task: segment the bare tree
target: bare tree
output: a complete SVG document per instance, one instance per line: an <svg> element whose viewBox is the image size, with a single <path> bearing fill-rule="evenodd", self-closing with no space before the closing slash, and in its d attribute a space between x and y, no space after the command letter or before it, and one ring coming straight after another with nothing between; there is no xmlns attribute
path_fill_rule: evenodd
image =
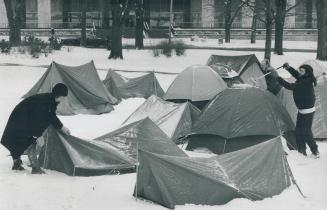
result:
<svg viewBox="0 0 327 210"><path fill-rule="evenodd" d="M284 24L286 15L295 15L288 12L298 5L302 0L300 0L294 5L287 7L286 2L288 0L262 0L260 5L256 5L252 3L246 3L253 11L257 8L256 18L258 20L262 21L265 25L266 32L265 43L265 59L270 60L271 56L272 27L275 23L275 52L280 55L283 54L283 36ZM261 13L265 16L259 15ZM257 3L260 1L256 2Z"/></svg>
<svg viewBox="0 0 327 210"><path fill-rule="evenodd" d="M293 9L303 2L303 0L298 0L296 4L292 5L287 5L287 0L275 0L275 9L276 11L274 19L275 19L275 43L274 52L278 55L283 55L283 45L284 25L286 16L293 16L296 15L290 12Z"/></svg>
<svg viewBox="0 0 327 210"><path fill-rule="evenodd" d="M120 58L118 59L123 59L122 48L122 30L123 24L129 12L130 6L130 1L128 0L111 0L112 20L113 18L112 25L112 33L111 31L112 37L111 35L112 40L111 51L109 57L109 59L115 59Z"/></svg>
<svg viewBox="0 0 327 210"><path fill-rule="evenodd" d="M283 55L283 37L284 27L286 12L286 6L287 0L275 0L276 9L275 22L275 43L274 52L279 55Z"/></svg>
<svg viewBox="0 0 327 210"><path fill-rule="evenodd" d="M87 5L87 1L89 0L82 0L81 2L82 6L82 10L81 23L81 41L80 45L85 47L86 45L86 17Z"/></svg>
<svg viewBox="0 0 327 210"><path fill-rule="evenodd" d="M230 43L231 34L230 31L233 23L235 19L241 10L243 6L247 4L250 0L240 0L242 1L236 0L224 0L224 9L225 27L225 41L226 43ZM236 9L233 10L232 8L236 3L234 2L237 2L238 3Z"/></svg>
<svg viewBox="0 0 327 210"><path fill-rule="evenodd" d="M317 59L326 61L327 59L327 42L326 38L327 36L327 19L326 21L327 15L327 0L318 0L316 1L317 15L317 25L318 31L317 50Z"/></svg>
<svg viewBox="0 0 327 210"><path fill-rule="evenodd" d="M142 49L144 48L143 37L143 27L144 19L144 9L143 0L137 0L136 5L136 20L135 37L135 48L138 49Z"/></svg>
<svg viewBox="0 0 327 210"><path fill-rule="evenodd" d="M7 16L9 27L9 41L11 46L19 46L21 43L21 28L23 24L23 8L24 10L23 0L4 0Z"/></svg>
<svg viewBox="0 0 327 210"><path fill-rule="evenodd" d="M251 43L255 43L256 41L256 37L257 21L257 16L259 15L258 12L259 12L258 9L258 0L254 0L253 4L254 2L253 8L254 6L253 13L251 27Z"/></svg>
<svg viewBox="0 0 327 210"><path fill-rule="evenodd" d="M312 0L305 0L306 15L306 19L305 28L310 29L312 28L312 16L313 4Z"/></svg>

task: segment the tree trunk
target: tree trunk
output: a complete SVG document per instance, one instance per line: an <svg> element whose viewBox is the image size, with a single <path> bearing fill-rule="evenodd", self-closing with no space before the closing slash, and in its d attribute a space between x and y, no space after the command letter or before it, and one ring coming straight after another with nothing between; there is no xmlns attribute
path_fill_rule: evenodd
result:
<svg viewBox="0 0 327 210"><path fill-rule="evenodd" d="M317 59L320 60L326 61L327 59L327 45L326 41L327 31L327 23L326 19L327 13L327 5L326 0L317 0L316 3L317 13L317 17L319 17L317 20L318 37L317 44Z"/></svg>
<svg viewBox="0 0 327 210"><path fill-rule="evenodd" d="M81 46L86 47L86 16L87 4L87 0L82 0L82 9L81 26Z"/></svg>
<svg viewBox="0 0 327 210"><path fill-rule="evenodd" d="M69 18L69 14L67 13L71 12L71 0L64 0L62 1L63 11L63 28L69 28L69 26L68 22L70 22Z"/></svg>
<svg viewBox="0 0 327 210"><path fill-rule="evenodd" d="M22 23L21 28L26 28L26 0L22 0L22 8L21 15L22 13L21 18L21 25Z"/></svg>
<svg viewBox="0 0 327 210"><path fill-rule="evenodd" d="M257 11L258 13L257 8L257 1L255 1L255 7L253 13L252 21L251 30L251 43L256 43L256 32L257 16Z"/></svg>
<svg viewBox="0 0 327 210"><path fill-rule="evenodd" d="M305 28L310 29L312 28L312 11L313 13L312 8L313 10L312 0L306 0L305 5L306 5L305 9L306 7L306 19Z"/></svg>
<svg viewBox="0 0 327 210"><path fill-rule="evenodd" d="M271 56L271 49L272 31L272 19L271 6L271 2L269 1L267 1L266 8L266 31L265 48L265 53L264 58L269 60L270 62Z"/></svg>
<svg viewBox="0 0 327 210"><path fill-rule="evenodd" d="M230 43L230 35L231 23L232 25L231 20L231 16L232 16L231 12L232 0L229 0L225 1L225 43Z"/></svg>
<svg viewBox="0 0 327 210"><path fill-rule="evenodd" d="M101 0L102 12L103 16L102 21L102 28L109 28L109 10L108 1L106 0Z"/></svg>
<svg viewBox="0 0 327 210"><path fill-rule="evenodd" d="M135 37L135 48L138 49L144 49L143 36L143 29L144 15L143 0L137 0L136 13L136 20Z"/></svg>
<svg viewBox="0 0 327 210"><path fill-rule="evenodd" d="M283 31L285 18L286 10L286 0L275 0L276 7L275 26L275 43L274 52L278 55L283 55Z"/></svg>
<svg viewBox="0 0 327 210"><path fill-rule="evenodd" d="M122 50L122 31L121 26L122 16L119 2L118 0L114 0L111 5L112 11L112 16L113 20L112 24L111 49L109 59L115 59L120 58L118 59L123 59Z"/></svg>
<svg viewBox="0 0 327 210"><path fill-rule="evenodd" d="M22 0L18 0L14 1L10 0L4 0L5 5L6 9L7 16L9 27L9 41L11 46L19 46L21 43L21 36L22 16L22 11L23 9Z"/></svg>

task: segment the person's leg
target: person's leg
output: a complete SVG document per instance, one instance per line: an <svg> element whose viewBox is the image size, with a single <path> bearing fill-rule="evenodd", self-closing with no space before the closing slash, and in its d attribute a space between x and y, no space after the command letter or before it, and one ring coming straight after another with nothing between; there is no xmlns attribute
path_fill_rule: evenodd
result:
<svg viewBox="0 0 327 210"><path fill-rule="evenodd" d="M312 124L314 115L314 111L313 113L305 114L305 121L306 127L305 132L306 130L305 140L309 147L313 155L317 156L319 154L318 150L318 146L315 141L313 137L312 128Z"/></svg>
<svg viewBox="0 0 327 210"><path fill-rule="evenodd" d="M31 164L32 170L32 174L41 174L45 173L40 167L37 155L37 149L36 151L37 142L33 142L33 143L28 149L28 157Z"/></svg>
<svg viewBox="0 0 327 210"><path fill-rule="evenodd" d="M295 131L296 143L297 143L298 151L299 152L306 156L306 146L304 138L305 133L304 128L305 130L305 119L303 114L299 113L297 115L297 119Z"/></svg>

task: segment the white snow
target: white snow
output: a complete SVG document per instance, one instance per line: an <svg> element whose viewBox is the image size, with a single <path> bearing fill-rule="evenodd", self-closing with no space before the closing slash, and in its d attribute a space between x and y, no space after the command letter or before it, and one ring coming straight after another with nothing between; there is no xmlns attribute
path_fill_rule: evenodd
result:
<svg viewBox="0 0 327 210"><path fill-rule="evenodd" d="M135 174L87 177L71 177L55 171L47 170L45 175L30 175L30 168L26 166L27 160L23 156L26 172L15 172L11 170L12 161L8 151L0 145L0 210L88 210L145 209L153 210L166 208L148 201L136 200L132 195L135 182ZM211 54L226 54L230 55L255 53L259 60L263 60L263 52L244 52L213 50L187 50L185 56L168 58L162 56L158 58L151 57L151 51L124 50L124 60L108 60L109 51L101 49L88 49L77 47L70 47L69 53L66 46L59 52L55 52L47 57L42 56L38 59L33 59L26 55L17 54L11 55L0 55L0 130L1 136L11 111L21 99L20 97L30 89L45 71L44 65L49 65L52 60L67 65L80 65L93 59L102 80L105 76L108 68L135 70L152 70L170 73L178 73L190 65L199 64L204 64ZM301 196L294 185L284 191L279 195L259 201L252 201L245 199L235 199L225 205L217 206L202 206L190 204L176 207L176 209L190 210L195 209L221 209L232 210L236 209L249 210L287 210L291 209L304 210L327 210L327 190L326 186L327 172L327 142L318 142L321 155L321 159L306 158L293 151L288 151L288 159L296 180L306 198ZM108 114L98 115L81 115L60 117L65 125L70 128L72 135L86 139L91 139L116 129L137 107L143 103L145 99L128 99L116 106L114 111ZM315 59L316 53L287 52L282 56L272 55L272 66L277 67L287 61L291 65L296 67L306 60ZM315 49L316 42L285 42L285 46L295 48ZM156 74L162 87L166 90L176 75L168 74ZM261 40L255 45L248 44L244 41L232 40L231 47L262 47ZM5 66L4 63L22 64L18 66ZM123 73L127 75L135 73ZM208 39L207 44L212 42Z"/></svg>

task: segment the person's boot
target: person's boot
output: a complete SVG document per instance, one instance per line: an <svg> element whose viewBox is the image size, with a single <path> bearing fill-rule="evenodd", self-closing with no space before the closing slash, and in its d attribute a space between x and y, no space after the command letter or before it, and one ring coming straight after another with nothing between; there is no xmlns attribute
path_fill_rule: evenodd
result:
<svg viewBox="0 0 327 210"><path fill-rule="evenodd" d="M307 156L306 149L300 149L297 151L305 156Z"/></svg>
<svg viewBox="0 0 327 210"><path fill-rule="evenodd" d="M316 148L312 150L312 156L315 158L319 158L320 156L320 152L319 154L318 148Z"/></svg>
<svg viewBox="0 0 327 210"><path fill-rule="evenodd" d="M13 162L12 170L18 170L21 171L26 169L23 167L22 166L22 160L20 159L14 159Z"/></svg>
<svg viewBox="0 0 327 210"><path fill-rule="evenodd" d="M39 167L32 167L32 169L31 173L34 174L45 174L45 171L43 170Z"/></svg>

